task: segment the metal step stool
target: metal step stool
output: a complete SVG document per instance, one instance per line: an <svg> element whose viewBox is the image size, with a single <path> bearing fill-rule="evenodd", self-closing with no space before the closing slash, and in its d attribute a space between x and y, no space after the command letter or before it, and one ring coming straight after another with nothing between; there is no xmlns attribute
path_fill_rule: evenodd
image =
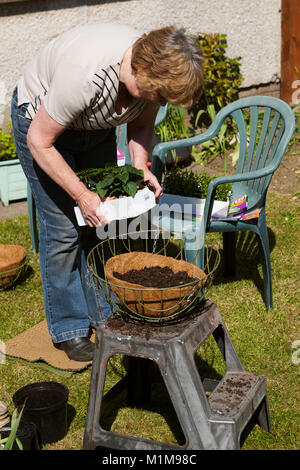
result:
<svg viewBox="0 0 300 470"><path fill-rule="evenodd" d="M83 448L88 449L147 450L181 449L202 450L206 449L219 450L240 449L241 434L256 423L270 432L270 423L265 378L244 371L216 305L207 300L192 314L176 323L157 326L147 323L126 321L118 314L114 314L97 329L95 342L96 346L92 370L90 393ZM115 354L119 354L153 360L157 365L167 389L185 437L185 442L183 446L174 445L116 433L103 429L100 424L100 417L106 373L106 367L110 357ZM226 362L226 375L210 388L211 394L207 396L206 382L212 386L212 381L201 379L195 364L194 353L212 334Z"/></svg>

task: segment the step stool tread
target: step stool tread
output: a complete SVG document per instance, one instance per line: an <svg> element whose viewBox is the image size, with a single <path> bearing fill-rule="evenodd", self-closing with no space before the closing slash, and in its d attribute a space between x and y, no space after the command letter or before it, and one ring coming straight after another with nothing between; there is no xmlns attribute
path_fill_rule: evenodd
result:
<svg viewBox="0 0 300 470"><path fill-rule="evenodd" d="M213 413L220 418L221 417L228 418L232 418L238 414L245 406L249 405L261 380L261 377L251 373L238 371L239 372L230 372L226 374L213 391L209 397L209 403Z"/></svg>

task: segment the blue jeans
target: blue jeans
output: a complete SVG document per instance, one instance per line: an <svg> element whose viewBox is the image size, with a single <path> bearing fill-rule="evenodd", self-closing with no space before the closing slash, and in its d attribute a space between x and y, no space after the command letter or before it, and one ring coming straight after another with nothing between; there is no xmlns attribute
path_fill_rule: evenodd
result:
<svg viewBox="0 0 300 470"><path fill-rule="evenodd" d="M39 227L40 265L46 316L49 332L54 343L89 335L91 325L96 328L100 323L113 313L111 306L102 298L87 279L87 270L86 257L90 250L100 241L96 235L96 229L87 227L78 227L74 211L75 201L40 168L33 158L27 145L27 134L31 121L25 117L27 105L17 106L17 94L15 90L12 100L11 113L14 137L17 154L29 183L36 203ZM85 168L100 167L109 161L116 161L116 142L114 129L98 131L77 131L67 130L56 140L55 147L74 171L79 171Z"/></svg>

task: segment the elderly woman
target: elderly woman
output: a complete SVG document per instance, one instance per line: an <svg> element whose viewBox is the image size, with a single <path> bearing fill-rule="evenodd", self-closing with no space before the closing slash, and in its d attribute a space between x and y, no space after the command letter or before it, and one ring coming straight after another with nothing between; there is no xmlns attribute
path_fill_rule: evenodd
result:
<svg viewBox="0 0 300 470"><path fill-rule="evenodd" d="M40 265L48 330L55 346L65 351L69 358L78 361L90 361L93 356L93 343L89 340L90 327L96 327L111 313L103 303L101 312L97 306L95 293L91 294L86 277L86 255L92 243L96 244L95 227L107 222L97 210L102 201L95 192L90 192L75 173L85 168L100 167L109 161L116 161L116 148L115 127L127 122L128 145L132 166L144 170L144 180L149 182L158 198L161 193L161 188L156 178L147 167L148 153L151 143L155 119L159 106L169 102L188 108L199 97L202 83L202 57L197 41L181 29L167 27L144 34L128 26L116 24L87 24L65 32L45 46L36 57L27 64L14 92L12 102L12 122L17 153L32 190L38 213L40 245ZM74 210L77 203L89 227L77 226Z"/></svg>

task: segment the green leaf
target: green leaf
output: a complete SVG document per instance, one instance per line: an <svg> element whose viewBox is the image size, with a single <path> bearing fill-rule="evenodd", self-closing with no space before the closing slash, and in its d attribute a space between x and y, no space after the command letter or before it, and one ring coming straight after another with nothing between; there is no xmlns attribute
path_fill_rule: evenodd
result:
<svg viewBox="0 0 300 470"><path fill-rule="evenodd" d="M15 409L12 415L11 424L11 432L7 439L2 439L6 442L5 443L3 450L12 450L13 445L16 438L17 431L22 417L23 411L25 404L24 404L18 416L17 415L17 410Z"/></svg>
<svg viewBox="0 0 300 470"><path fill-rule="evenodd" d="M199 110L196 117L195 122L195 127L197 127L198 123L199 120L203 113L204 115L205 111L206 110L201 109L203 110Z"/></svg>
<svg viewBox="0 0 300 470"><path fill-rule="evenodd" d="M144 174L143 170L139 169L136 168L132 166L128 166L129 171L130 173L140 177L143 178Z"/></svg>
<svg viewBox="0 0 300 470"><path fill-rule="evenodd" d="M107 195L108 191L108 188L102 188L98 186L100 184L98 183L96 187L96 190L100 197L103 198Z"/></svg>
<svg viewBox="0 0 300 470"><path fill-rule="evenodd" d="M98 182L96 186L98 192L98 189L106 188L110 186L114 181L114 176L110 174L108 175L106 175L105 178Z"/></svg>
<svg viewBox="0 0 300 470"><path fill-rule="evenodd" d="M116 176L121 182L125 184L129 179L129 172L123 172L116 175Z"/></svg>
<svg viewBox="0 0 300 470"><path fill-rule="evenodd" d="M212 104L211 104L207 106L207 110L211 120L212 122L215 119L216 115L215 106Z"/></svg>
<svg viewBox="0 0 300 470"><path fill-rule="evenodd" d="M123 188L129 196L134 197L137 191L137 184L134 182L131 181L124 185Z"/></svg>

